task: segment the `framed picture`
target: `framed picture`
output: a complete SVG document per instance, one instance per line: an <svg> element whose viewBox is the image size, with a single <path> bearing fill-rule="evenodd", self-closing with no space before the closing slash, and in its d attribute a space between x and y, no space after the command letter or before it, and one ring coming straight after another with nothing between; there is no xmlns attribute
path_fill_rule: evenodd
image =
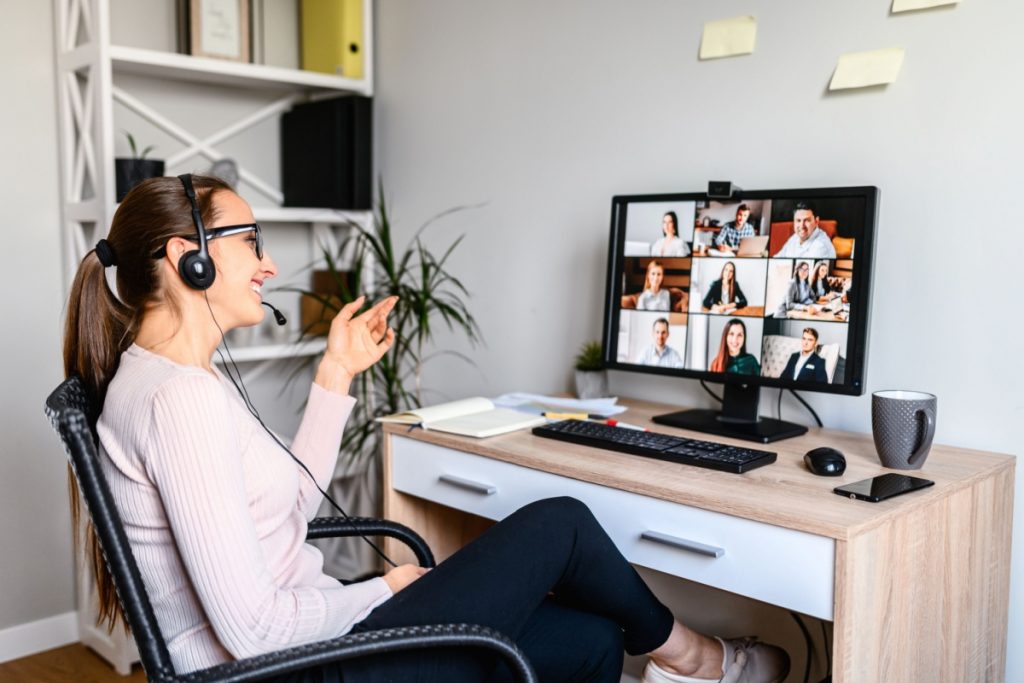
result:
<svg viewBox="0 0 1024 683"><path fill-rule="evenodd" d="M246 62L250 61L249 0L187 0L189 19L189 54L200 56Z"/></svg>

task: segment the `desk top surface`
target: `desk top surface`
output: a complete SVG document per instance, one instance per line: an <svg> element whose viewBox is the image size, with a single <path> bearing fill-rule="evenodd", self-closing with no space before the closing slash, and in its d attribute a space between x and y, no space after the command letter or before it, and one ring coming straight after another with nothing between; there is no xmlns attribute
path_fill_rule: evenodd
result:
<svg viewBox="0 0 1024 683"><path fill-rule="evenodd" d="M647 425L654 431L756 448L778 453L777 463L739 475L661 461L537 437L526 430L480 440L433 431L409 430L405 425L384 425L388 434L417 439L535 469L653 497L839 539L847 539L916 508L945 497L1015 466L1012 456L934 444L922 470L905 472L937 482L933 487L878 503L853 500L834 494L832 488L892 471L880 466L870 435L827 429L811 429L807 435L764 445L652 424L649 417L679 408L631 399L621 401L630 409L619 417L626 422ZM810 474L803 464L803 454L822 444L838 448L846 457L848 467L841 477L826 477Z"/></svg>

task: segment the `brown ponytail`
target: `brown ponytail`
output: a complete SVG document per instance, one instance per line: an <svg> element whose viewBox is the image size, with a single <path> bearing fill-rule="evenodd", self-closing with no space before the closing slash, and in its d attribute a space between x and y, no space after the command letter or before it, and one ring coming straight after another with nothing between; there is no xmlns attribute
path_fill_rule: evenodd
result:
<svg viewBox="0 0 1024 683"><path fill-rule="evenodd" d="M161 282L159 263L152 255L173 237L195 238L195 229L182 185L176 177L148 179L130 191L115 213L107 240L113 252L116 266L117 295L108 287L105 268L93 249L83 258L74 279L68 301L63 350L65 377L81 375L96 407L102 408L108 386L118 367L121 355L133 342L143 316L150 307L163 304L174 306ZM119 623L127 630L127 624L91 522L84 531L85 553L96 579L99 605L98 623L107 625L109 632ZM200 212L206 225L212 225L216 217L212 199L216 193L232 189L218 178L193 176ZM75 532L76 551L81 510L77 484L69 467L69 495ZM89 415L94 423L99 415Z"/></svg>

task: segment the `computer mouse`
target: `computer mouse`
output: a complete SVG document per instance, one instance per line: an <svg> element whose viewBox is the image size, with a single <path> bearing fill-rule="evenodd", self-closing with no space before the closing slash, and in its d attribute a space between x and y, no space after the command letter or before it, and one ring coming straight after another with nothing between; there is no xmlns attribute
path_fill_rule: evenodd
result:
<svg viewBox="0 0 1024 683"><path fill-rule="evenodd" d="M829 447L818 447L807 452L804 457L804 461L809 471L816 475L825 476L839 476L845 471L846 465L846 460L842 453L836 449Z"/></svg>

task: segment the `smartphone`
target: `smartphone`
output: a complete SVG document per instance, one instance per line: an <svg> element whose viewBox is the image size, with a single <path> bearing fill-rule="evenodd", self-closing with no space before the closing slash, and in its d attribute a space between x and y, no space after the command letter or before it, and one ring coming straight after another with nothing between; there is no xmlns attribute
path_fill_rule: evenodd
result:
<svg viewBox="0 0 1024 683"><path fill-rule="evenodd" d="M934 485L934 481L893 473L889 473L872 478L834 488L836 494L870 502L879 502L892 497Z"/></svg>

